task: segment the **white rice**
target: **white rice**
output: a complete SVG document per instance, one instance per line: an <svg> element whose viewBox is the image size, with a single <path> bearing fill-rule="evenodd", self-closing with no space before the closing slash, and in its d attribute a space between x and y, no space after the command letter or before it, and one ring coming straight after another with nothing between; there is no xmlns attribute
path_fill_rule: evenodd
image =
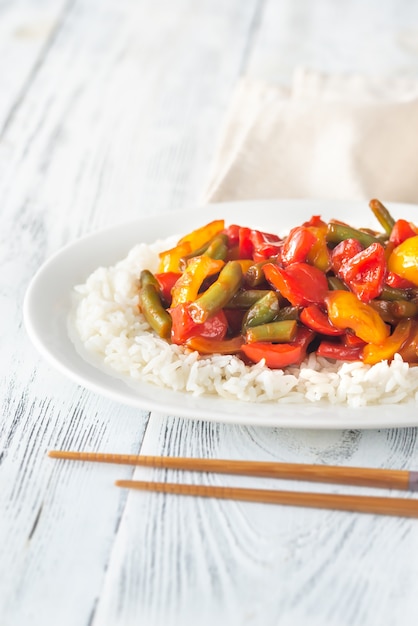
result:
<svg viewBox="0 0 418 626"><path fill-rule="evenodd" d="M311 354L300 367L293 366L283 370L271 370L261 363L250 366L244 364L240 358L228 355L202 356L195 352L169 343L155 335L138 309L138 278L141 270L145 268L155 271L158 264L158 252L175 244L175 238L151 245L139 244L130 251L127 257L112 267L98 269L89 276L85 284L75 287L75 300L72 314L73 326L85 349L132 386L138 380L159 386L196 395L215 395L244 401L290 403L327 401L332 404L347 404L354 407L376 404L404 403L411 400L418 404L418 367L410 367L397 354L390 364L382 362L370 367L359 362L344 363L331 361Z"/></svg>

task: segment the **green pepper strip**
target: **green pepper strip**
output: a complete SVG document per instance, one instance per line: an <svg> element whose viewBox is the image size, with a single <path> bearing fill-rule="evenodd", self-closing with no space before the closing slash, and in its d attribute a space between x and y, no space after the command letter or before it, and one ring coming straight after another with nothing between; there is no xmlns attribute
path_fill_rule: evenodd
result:
<svg viewBox="0 0 418 626"><path fill-rule="evenodd" d="M395 223L395 221L387 209L380 201L376 199L372 199L369 204L369 206L382 227L389 236L391 232Z"/></svg>
<svg viewBox="0 0 418 626"><path fill-rule="evenodd" d="M172 322L171 317L162 305L158 291L154 284L148 283L141 288L139 295L139 305L142 312L148 323L159 336L163 338L168 338L170 334Z"/></svg>
<svg viewBox="0 0 418 626"><path fill-rule="evenodd" d="M239 289L243 280L243 275L241 266L238 261L230 261L224 266L219 275L217 280L201 295L193 302L189 305L189 313L194 322L200 324L205 322L208 318L224 308L229 301Z"/></svg>
<svg viewBox="0 0 418 626"><path fill-rule="evenodd" d="M244 333L248 328L271 322L274 320L279 310L279 303L277 294L273 291L269 291L249 308L244 317L242 326Z"/></svg>
<svg viewBox="0 0 418 626"><path fill-rule="evenodd" d="M337 244L346 239L355 239L359 241L361 245L365 248L372 244L380 241L379 238L344 224L329 222L327 230L326 239L328 243Z"/></svg>
<svg viewBox="0 0 418 626"><path fill-rule="evenodd" d="M263 341L279 343L283 343L292 342L295 338L297 331L297 322L294 320L273 322L264 324L248 329L245 335L245 339L247 343L251 343Z"/></svg>

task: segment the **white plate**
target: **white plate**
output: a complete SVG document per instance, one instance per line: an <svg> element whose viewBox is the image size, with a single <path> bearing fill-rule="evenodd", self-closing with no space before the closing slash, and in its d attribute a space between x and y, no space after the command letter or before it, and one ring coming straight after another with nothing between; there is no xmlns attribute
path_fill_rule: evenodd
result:
<svg viewBox="0 0 418 626"><path fill-rule="evenodd" d="M229 223L236 223L274 232L284 232L317 214L325 219L338 218L360 226L379 226L365 202L347 202L294 200L216 204L184 212L174 212L116 226L85 237L65 247L46 262L33 279L26 294L24 305L24 318L27 331L36 348L56 368L77 383L97 393L130 406L191 418L252 425L303 428L372 428L418 426L418 413L416 403L409 404L353 408L322 403L307 403L282 405L244 402L213 397L197 397L160 388L144 383L134 390L123 381L95 366L87 355L80 356L69 337L67 329L67 319L71 305L71 293L75 285L84 282L90 273L100 266L108 266L125 257L130 249L139 242L150 243L177 233L185 233L213 219L224 218ZM418 206L393 204L388 206L395 217L417 220Z"/></svg>

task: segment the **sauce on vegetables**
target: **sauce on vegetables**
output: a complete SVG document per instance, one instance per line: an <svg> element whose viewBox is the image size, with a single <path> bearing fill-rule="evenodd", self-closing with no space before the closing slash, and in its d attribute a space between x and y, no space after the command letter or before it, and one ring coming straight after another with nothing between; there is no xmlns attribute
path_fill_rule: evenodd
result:
<svg viewBox="0 0 418 626"><path fill-rule="evenodd" d="M269 368L280 368L301 363L309 352L315 351L318 356L341 361L362 361L367 364L390 361L398 352L407 363L418 364L418 226L403 219L395 220L379 200L371 200L369 205L379 223L379 230L359 229L335 220L324 222L319 215L294 228L284 237L235 224L226 226L224 220L215 220L183 236L174 248L160 253L160 262L156 274L144 269L140 277L139 307L149 324L160 337L203 354L236 354L249 363L263 361Z"/></svg>

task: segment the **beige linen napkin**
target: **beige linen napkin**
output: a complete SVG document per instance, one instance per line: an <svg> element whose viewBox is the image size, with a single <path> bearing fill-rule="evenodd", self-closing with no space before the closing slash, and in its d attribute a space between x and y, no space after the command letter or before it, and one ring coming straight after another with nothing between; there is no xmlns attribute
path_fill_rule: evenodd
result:
<svg viewBox="0 0 418 626"><path fill-rule="evenodd" d="M358 76L327 76L299 69L295 74L292 87L288 89L248 78L242 80L234 96L227 118L220 147L204 200L210 202L264 198L369 199L376 196L383 201L418 202L418 82L407 79L375 81Z"/></svg>

